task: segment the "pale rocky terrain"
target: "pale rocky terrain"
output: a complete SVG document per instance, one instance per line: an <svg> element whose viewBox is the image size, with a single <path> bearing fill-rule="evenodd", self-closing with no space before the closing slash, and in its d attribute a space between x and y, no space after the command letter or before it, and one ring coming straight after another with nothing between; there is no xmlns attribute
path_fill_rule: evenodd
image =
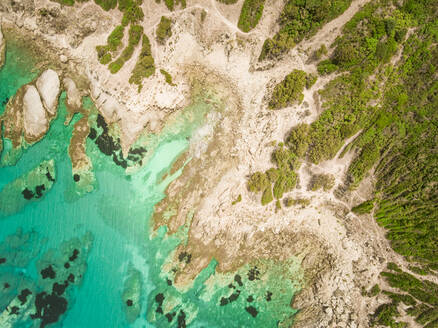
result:
<svg viewBox="0 0 438 328"><path fill-rule="evenodd" d="M31 144L39 140L45 135L49 128L50 121L56 116L57 110L57 103L60 92L59 78L58 73L50 69L48 69L41 74L35 81L21 87L11 101L9 101L1 118L4 120L5 130L4 135L10 139L15 147L22 145L23 141Z"/></svg>
<svg viewBox="0 0 438 328"><path fill-rule="evenodd" d="M228 270L246 261L259 257L284 259L293 254L302 259L308 285L294 301L294 306L302 309L297 318L297 327L368 327L368 315L385 299L371 299L361 295L362 286L369 290L376 282L384 286L378 275L390 259L404 267L402 258L393 252L381 229L370 215L357 216L350 212L351 207L367 199L373 186L372 175L365 179L356 192L339 199L334 196L334 190L343 183L348 165L354 154L350 152L318 165L304 163L299 172L299 187L286 196L297 198L310 198L310 206L275 209L275 203L262 207L259 196L247 191L247 179L252 172L271 168L272 141L281 141L294 125L313 122L321 111L320 100L317 91L335 76L320 78L312 88L305 91L303 104L276 111L267 109L267 99L274 85L293 69L301 69L310 73L316 73L316 66L308 60L311 53L323 44L330 45L341 32L341 28L367 0L355 0L349 9L327 25L309 40L304 41L293 49L277 63L258 63L257 59L264 40L278 29L276 20L283 4L278 0L268 0L261 20L256 28L247 34L236 28L242 1L234 5L225 5L212 0L187 1L187 8L169 12L163 4L147 1L142 5L145 16L142 25L151 42L157 72L145 81L140 93L128 81L140 48L136 49L131 60L115 75L97 61L95 45L103 44L111 30L120 22L121 14L116 10L106 12L91 2L65 7L47 0L4 0L0 5L3 24L14 25L32 34L36 40L45 39L55 48L64 67L88 77L90 88L80 90L71 78L65 78L62 83L67 92L69 106L80 107L80 95L88 93L108 122L118 122L122 131L121 140L125 153L143 130L158 131L169 114L182 108L190 102L190 80L195 72L207 75L208 83L223 91L230 104L215 131L210 131L210 144L194 140L190 151L194 158L180 178L169 187L169 199L180 195L184 203L175 219L170 224L171 230L184 223L189 209L195 212L190 228L188 249L194 253L193 265L179 278L181 285L201 270L213 255L219 259L219 270ZM34 103L25 129L42 132L45 123L42 104L52 114L53 96L61 84L52 73L47 73L49 88L28 86L24 100ZM308 181L313 173L332 173L337 185L328 192L307 190ZM155 29L162 15L173 18L172 36L163 47L155 41ZM159 71L162 67L172 75L175 86L168 85ZM183 193L184 185L189 181L200 182L194 190ZM42 7L56 14L46 19L37 14ZM203 9L207 14L204 22L200 21ZM239 194L243 200L232 206ZM158 209L163 210L166 204L161 204Z"/></svg>

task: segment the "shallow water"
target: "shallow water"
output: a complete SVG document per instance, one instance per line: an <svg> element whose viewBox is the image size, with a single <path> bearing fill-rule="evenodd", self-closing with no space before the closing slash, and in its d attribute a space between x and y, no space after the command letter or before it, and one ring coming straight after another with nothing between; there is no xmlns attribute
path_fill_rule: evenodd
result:
<svg viewBox="0 0 438 328"><path fill-rule="evenodd" d="M298 261L292 259L286 263L264 260L244 266L234 273L222 274L215 272L216 262L212 261L198 276L190 287L180 291L172 286L173 272L169 269L174 250L187 237L187 227L183 226L177 234L168 237L165 226L152 234L149 221L155 204L165 197L164 192L169 183L180 175L181 171L162 179L174 162L189 146L191 136L206 123L208 113L214 110L212 105L201 100L185 109L170 119L160 134L143 136L140 144L148 150L141 166L128 171L116 165L111 157L103 154L91 138L87 138L87 153L92 162L94 176L93 191L84 193L79 190L72 176L72 167L67 151L74 123L81 117L77 113L68 126L64 125L66 113L64 92L60 98L58 114L44 139L25 150L16 165L0 167L0 202L8 202L7 211L0 212L0 327L31 327L35 326L66 327L205 327L272 327L290 324L295 312L289 305L293 295L300 287L301 273ZM11 97L19 87L35 78L38 73L32 71L35 64L22 48L10 45L7 49L6 65L0 70L0 103ZM54 161L54 172L48 176L42 196L23 201L23 188L31 188L44 183L27 175L43 161ZM59 317L39 319L36 299L47 301L47 295L55 295L58 299L52 304L61 308ZM31 293L25 302L16 297L26 289ZM90 115L90 124L96 128L96 115ZM13 304L17 304L18 313L10 314ZM88 99L84 99L85 105L96 111ZM2 156L8 151L8 141L4 140L6 146ZM68 286L58 292L61 283ZM278 279L283 276L297 279Z"/></svg>

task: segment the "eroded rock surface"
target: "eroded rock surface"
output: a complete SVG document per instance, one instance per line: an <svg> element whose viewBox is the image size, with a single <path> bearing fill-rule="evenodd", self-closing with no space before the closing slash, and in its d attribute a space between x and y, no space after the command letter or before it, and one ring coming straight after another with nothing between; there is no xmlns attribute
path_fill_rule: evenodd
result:
<svg viewBox="0 0 438 328"><path fill-rule="evenodd" d="M26 139L40 138L47 130L48 128L48 120L46 116L46 112L44 108L39 94L37 90L33 85L29 85L26 89L25 93L23 97L23 107L24 131Z"/></svg>
<svg viewBox="0 0 438 328"><path fill-rule="evenodd" d="M58 97L60 92L60 82L58 74L52 69L47 69L49 70L44 71L38 79L36 85L41 96L42 101L49 114L53 117L56 113L58 101Z"/></svg>
<svg viewBox="0 0 438 328"><path fill-rule="evenodd" d="M81 94L75 83L71 78L67 77L63 79L63 83L67 93L67 101L66 99L67 106L71 107L74 111L80 109L81 105Z"/></svg>

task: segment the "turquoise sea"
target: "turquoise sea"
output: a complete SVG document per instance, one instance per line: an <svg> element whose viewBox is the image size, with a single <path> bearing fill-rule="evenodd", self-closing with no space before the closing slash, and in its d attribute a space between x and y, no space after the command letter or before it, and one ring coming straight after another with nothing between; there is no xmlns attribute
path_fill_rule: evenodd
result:
<svg viewBox="0 0 438 328"><path fill-rule="evenodd" d="M200 100L184 109L170 120L159 135L143 135L141 142L141 160L134 169L117 164L113 156L106 155L95 142L106 130L90 99L84 98L84 107L90 110L89 123L97 135L87 138L86 151L92 163L94 180L89 182L91 191L83 193L73 175L68 150L74 124L82 117L77 113L68 125L64 124L67 113L62 92L59 102L58 114L44 138L21 152L15 165L7 165L12 148L10 141L3 137L0 172L0 327L267 327L289 327L296 312L290 305L293 295L300 287L301 272L297 261L293 259L285 263L266 260L250 263L231 273L217 273L215 260L197 276L192 285L182 290L174 287L172 282L175 272L171 270L175 248L187 238L187 227L182 226L177 234L168 235L164 225L155 232L149 226L154 207L165 195L166 188L182 171L167 176L173 163L189 146L191 135L206 122L207 114L215 109L210 103ZM0 70L0 115L5 110L6 104L23 84L29 83L37 77L36 61L19 45L8 39L6 63ZM190 255L184 254L184 261L190 261Z"/></svg>

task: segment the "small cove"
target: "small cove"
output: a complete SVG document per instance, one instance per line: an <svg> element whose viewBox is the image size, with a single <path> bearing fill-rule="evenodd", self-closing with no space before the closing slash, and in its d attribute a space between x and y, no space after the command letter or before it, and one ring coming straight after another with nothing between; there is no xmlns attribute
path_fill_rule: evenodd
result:
<svg viewBox="0 0 438 328"><path fill-rule="evenodd" d="M5 242L2 249L6 262L0 266L0 282L11 285L16 291L0 293L0 313L4 308L26 285L33 295L51 290L52 286L47 279L41 278L41 269L47 269L49 262L58 276L75 272L77 285L71 284L62 295L68 302L67 309L52 326L72 328L77 327L184 327L188 325L195 327L234 327L277 326L280 321L290 322L295 312L290 306L291 297L301 287L293 281L278 281L277 277L284 268L273 261L265 261L240 268L237 273L222 274L216 273L214 260L198 276L188 290L181 291L171 285L171 273L162 271L163 265L187 234L185 226L178 234L167 236L165 227L161 227L156 234L151 234L149 221L155 205L165 196L165 188L182 173L176 172L162 181L163 176L183 152L188 149L191 135L206 123L207 114L215 109L210 103L200 101L187 107L170 120L159 135L146 135L142 144L148 149L144 164L129 173L115 164L111 157L104 155L89 137L86 143L86 151L93 164L93 171L96 181L92 192L78 195L67 150L74 125L80 118L77 113L68 126L64 125L66 113L64 92L60 98L57 118L53 121L47 134L41 141L26 149L15 165L0 167L0 191L7 185L36 167L43 161L54 160L55 183L40 199L30 201L16 213L0 214L0 244L9 236L21 240L16 248ZM4 102L0 114L4 109L5 101L14 95L18 88L36 78L39 72L34 69L35 62L25 54L23 48L8 42L6 64L0 71L0 102ZM23 314L9 321L11 327L32 327L36 321ZM135 296L139 311L130 322L125 312L130 310L124 295ZM293 260L284 264L290 275L300 276L299 263ZM68 261L68 255L74 250L78 250L81 262ZM140 273L132 285L127 277L132 270ZM2 201L15 202L22 196L19 192ZM9 263L20 255L24 259L18 266ZM9 146L6 139L3 155ZM22 236L29 232L32 238Z"/></svg>

